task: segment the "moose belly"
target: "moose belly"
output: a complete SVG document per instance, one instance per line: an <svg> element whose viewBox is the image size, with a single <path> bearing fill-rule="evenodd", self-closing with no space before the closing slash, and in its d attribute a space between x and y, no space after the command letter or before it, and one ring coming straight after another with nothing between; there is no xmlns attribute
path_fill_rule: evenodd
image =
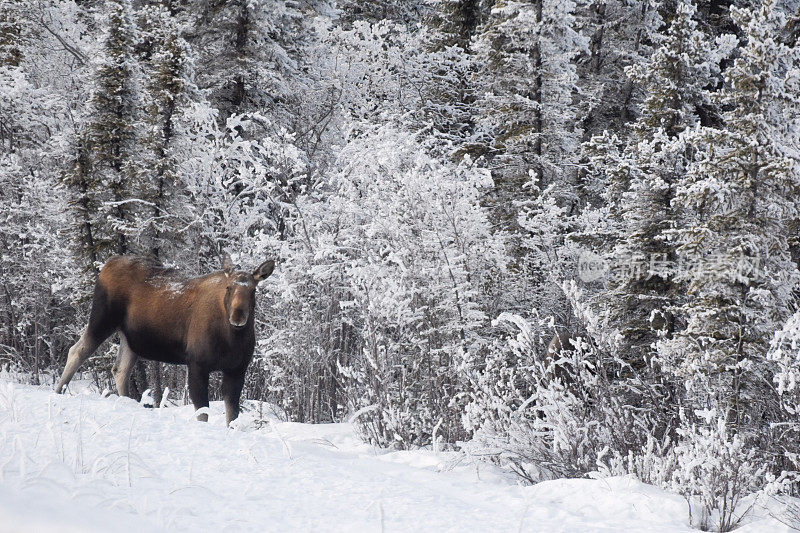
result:
<svg viewBox="0 0 800 533"><path fill-rule="evenodd" d="M155 328L144 326L139 326L132 328L123 328L123 332L132 351L142 358L166 363L185 364L186 362L185 350L182 342L167 335Z"/></svg>

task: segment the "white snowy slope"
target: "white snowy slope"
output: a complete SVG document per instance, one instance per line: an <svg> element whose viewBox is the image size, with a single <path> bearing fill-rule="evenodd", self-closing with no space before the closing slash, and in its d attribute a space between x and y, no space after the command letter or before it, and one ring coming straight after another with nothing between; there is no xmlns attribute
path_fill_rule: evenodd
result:
<svg viewBox="0 0 800 533"><path fill-rule="evenodd" d="M183 531L649 531L688 531L686 505L682 498L628 478L597 480L559 480L526 487L486 465L470 464L458 454L426 451L384 453L358 441L348 424L312 425L271 421L261 426L250 413L239 418L237 429L225 429L222 404L212 404L209 424L194 422L191 406L146 410L131 399L87 393L59 396L43 388L21 385L0 378L0 532ZM754 515L742 531L778 531L787 529L774 519Z"/></svg>

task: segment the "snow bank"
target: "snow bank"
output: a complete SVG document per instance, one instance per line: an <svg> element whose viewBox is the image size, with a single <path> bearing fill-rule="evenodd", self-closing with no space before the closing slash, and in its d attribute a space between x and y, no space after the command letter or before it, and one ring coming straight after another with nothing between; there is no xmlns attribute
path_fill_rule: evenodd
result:
<svg viewBox="0 0 800 533"><path fill-rule="evenodd" d="M558 480L525 487L489 465L472 463L459 453L422 451L386 453L359 442L348 424L312 425L280 422L272 417L256 423L252 412L243 414L236 429L225 429L223 405L214 402L208 425L194 421L191 406L146 410L132 400L83 392L72 396L53 395L50 390L0 381L0 532L45 531L218 531L688 531L686 505L681 498L628 478ZM764 513L744 529L770 532L787 529Z"/></svg>

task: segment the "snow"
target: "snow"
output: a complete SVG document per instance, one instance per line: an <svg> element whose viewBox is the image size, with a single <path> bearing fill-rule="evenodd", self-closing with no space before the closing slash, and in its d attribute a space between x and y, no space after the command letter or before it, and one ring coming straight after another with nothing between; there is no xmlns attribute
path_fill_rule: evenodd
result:
<svg viewBox="0 0 800 533"><path fill-rule="evenodd" d="M314 425L283 422L270 415L261 419L253 401L231 429L225 428L222 402L211 403L209 424L194 421L191 405L147 410L131 399L98 395L73 384L71 395L56 395L46 388L17 384L0 377L0 532L126 531L370 531L690 531L684 499L627 477L547 481L533 486L520 486L507 474L485 463L475 463L459 452L407 451L386 452L360 442L347 423ZM762 509L741 531L789 531Z"/></svg>

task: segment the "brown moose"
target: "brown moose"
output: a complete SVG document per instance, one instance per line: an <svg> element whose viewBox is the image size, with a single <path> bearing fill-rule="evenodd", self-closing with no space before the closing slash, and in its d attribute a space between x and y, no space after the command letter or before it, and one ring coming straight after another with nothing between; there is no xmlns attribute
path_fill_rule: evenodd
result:
<svg viewBox="0 0 800 533"><path fill-rule="evenodd" d="M543 361L550 379L557 378L568 388L574 391L581 379L581 371L585 370L590 376L598 374L593 365L583 363L578 366L574 356L578 352L583 352L585 343L581 336L576 333L568 333L564 331L557 331L548 344Z"/></svg>
<svg viewBox="0 0 800 533"><path fill-rule="evenodd" d="M228 255L223 258L223 270L192 279L181 278L173 271L142 257L114 256L101 269L95 287L88 324L79 340L70 348L66 365L55 391L62 392L82 363L114 332L119 332L120 348L113 372L119 396L128 395L130 375L138 358L188 366L188 382L190 398L196 410L208 406L208 384L210 371L222 371L222 393L225 403L227 424L238 417L240 398L246 370L253 356L255 341L254 325L255 291L257 284L268 277L274 269L274 260L265 261L251 273L234 270ZM207 422L208 414L199 414L198 419Z"/></svg>
<svg viewBox="0 0 800 533"><path fill-rule="evenodd" d="M570 384L574 382L574 378L566 366L560 361L564 352L570 352L574 350L577 345L577 337L563 331L557 331L548 344L544 361L547 367L550 378L560 378L564 384Z"/></svg>

